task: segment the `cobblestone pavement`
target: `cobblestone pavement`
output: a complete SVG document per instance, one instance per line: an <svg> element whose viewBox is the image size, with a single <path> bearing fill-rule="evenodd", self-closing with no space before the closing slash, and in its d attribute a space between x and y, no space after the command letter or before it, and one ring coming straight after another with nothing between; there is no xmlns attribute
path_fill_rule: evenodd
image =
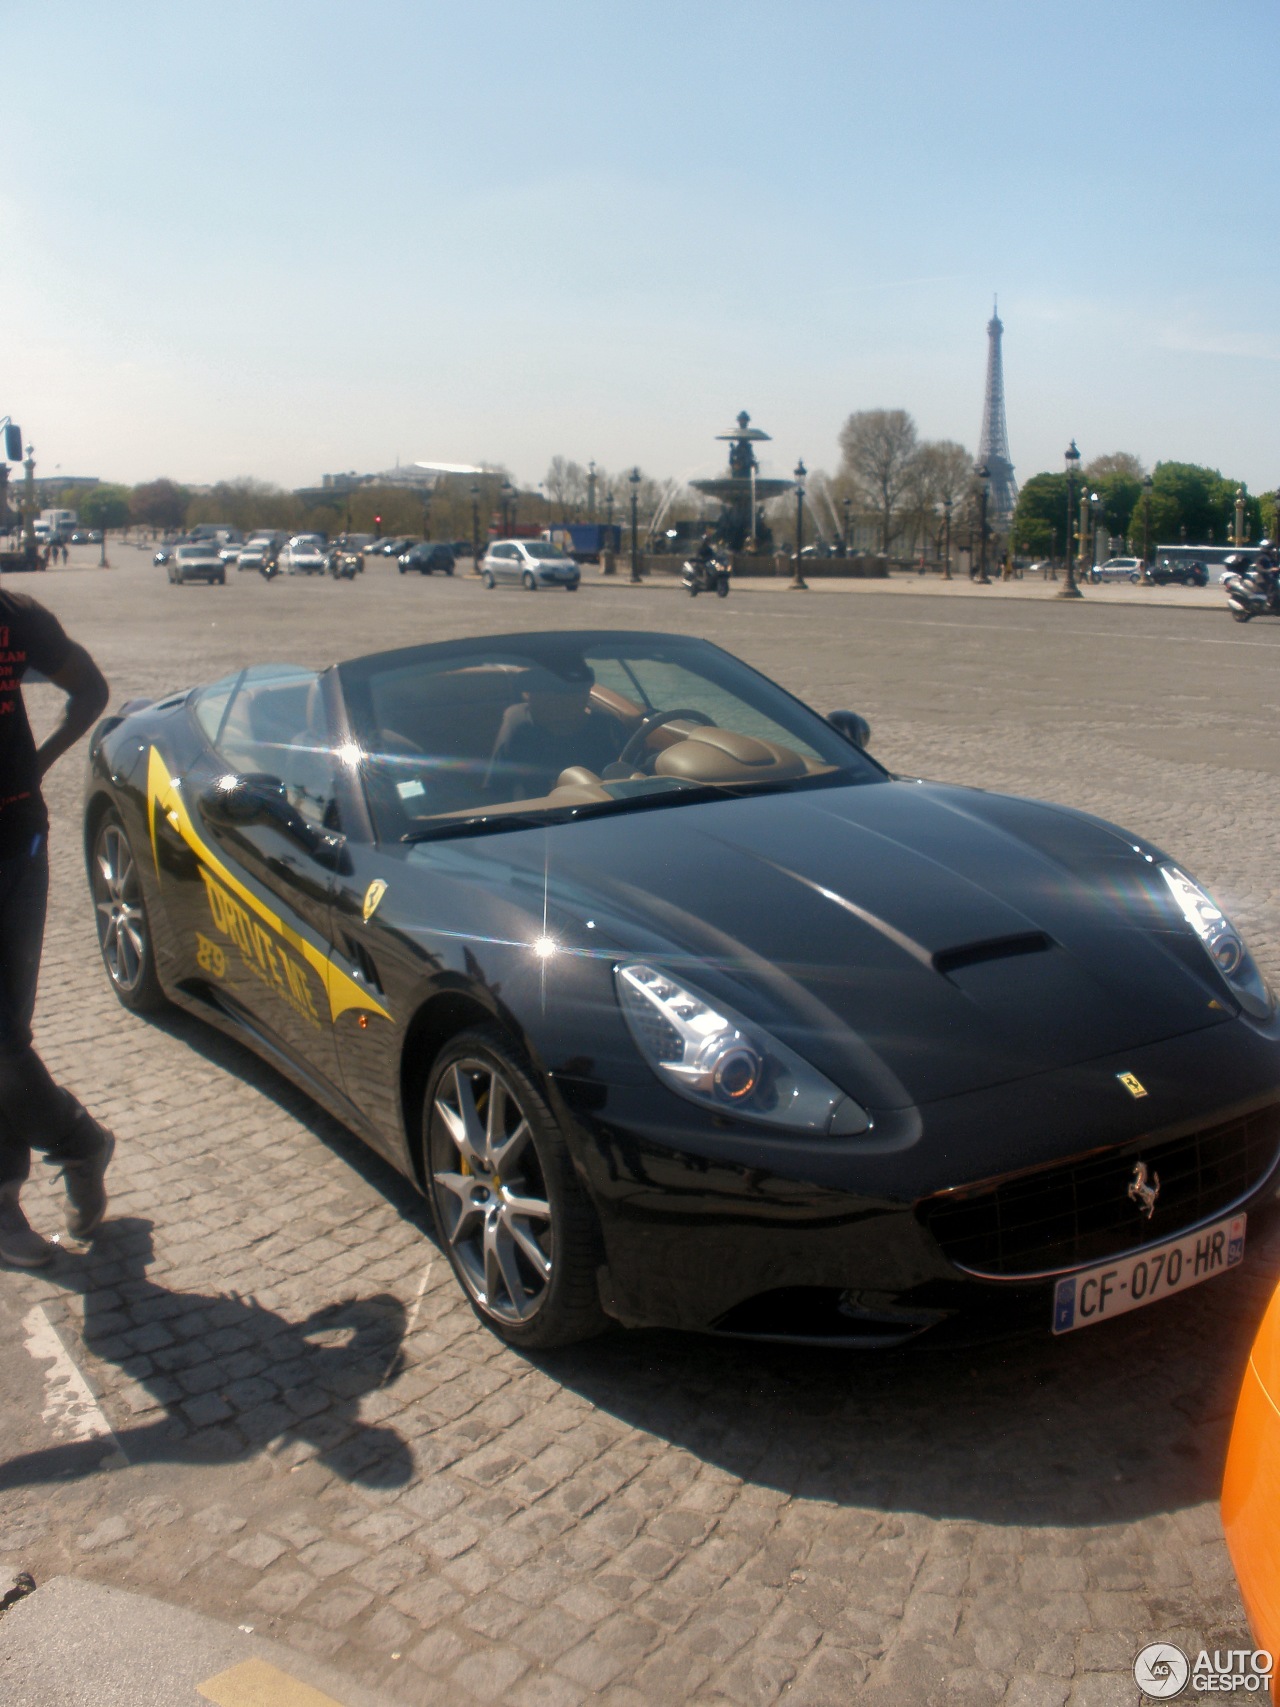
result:
<svg viewBox="0 0 1280 1707"><path fill-rule="evenodd" d="M314 1651L409 1702L568 1704L960 1703L1087 1707L1136 1701L1131 1660L1157 1634L1191 1648L1244 1646L1246 1633L1215 1510L1225 1442L1248 1341L1280 1266L1280 1227L1257 1216L1243 1270L1094 1332L952 1351L853 1357L635 1332L538 1359L513 1354L477 1325L428 1237L419 1200L368 1151L250 1054L183 1016L148 1024L118 1009L99 965L78 847L79 763L53 773L55 892L37 1022L46 1059L118 1133L112 1222L88 1255L66 1251L46 1276L0 1275L6 1465L0 1468L0 1568L73 1572L159 1594ZM127 547L111 572L72 567L18 583L57 609L108 670L116 703L270 657L316 662L401 640L560 624L693 629L727 645L821 707L854 706L872 719L875 751L896 769L1056 797L1128 822L1182 857L1242 918L1270 974L1280 973L1280 908L1274 838L1280 794L1280 625L1233 626L1223 614L1158 606L905 599L877 590L691 603L654 588L585 586L577 596L484 591L467 578L416 580L372 567L359 584L234 577L226 588L174 588ZM38 1168L27 1199L34 1220L57 1225L54 1182ZM33 689L36 718L51 716L56 696Z"/></svg>

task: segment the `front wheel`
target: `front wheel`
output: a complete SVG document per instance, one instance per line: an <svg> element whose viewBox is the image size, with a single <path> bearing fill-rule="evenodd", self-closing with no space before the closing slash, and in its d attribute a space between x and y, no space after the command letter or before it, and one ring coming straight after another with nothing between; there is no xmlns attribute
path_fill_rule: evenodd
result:
<svg viewBox="0 0 1280 1707"><path fill-rule="evenodd" d="M481 577L486 588L492 590L495 586L495 579L491 572L485 571Z"/></svg>
<svg viewBox="0 0 1280 1707"><path fill-rule="evenodd" d="M716 588L717 596L721 598L727 597L730 589L730 584L728 578L723 576L718 579Z"/></svg>
<svg viewBox="0 0 1280 1707"><path fill-rule="evenodd" d="M576 1176L564 1139L527 1066L506 1033L487 1027L460 1034L445 1046L432 1071L425 1096L423 1122L428 1189L438 1233L453 1270L480 1320L512 1345L528 1350L564 1345L598 1334L606 1325L594 1280L601 1257L598 1226Z"/></svg>
<svg viewBox="0 0 1280 1707"><path fill-rule="evenodd" d="M536 578L532 572L526 571L522 577L522 583L525 590L535 592L538 590Z"/></svg>
<svg viewBox="0 0 1280 1707"><path fill-rule="evenodd" d="M688 589L691 598L696 598L699 590L697 583L694 581L690 581Z"/></svg>
<svg viewBox="0 0 1280 1707"><path fill-rule="evenodd" d="M119 1001L133 1012L153 1012L165 1006L167 1001L156 974L152 938L136 863L124 826L113 809L104 814L95 838L91 866L91 880L100 948L108 975Z"/></svg>

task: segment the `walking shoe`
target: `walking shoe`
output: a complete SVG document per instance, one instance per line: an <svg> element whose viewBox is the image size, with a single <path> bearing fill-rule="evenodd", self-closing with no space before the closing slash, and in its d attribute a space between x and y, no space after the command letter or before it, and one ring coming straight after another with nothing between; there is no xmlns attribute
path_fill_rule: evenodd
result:
<svg viewBox="0 0 1280 1707"><path fill-rule="evenodd" d="M105 1215L108 1199L103 1179L115 1147L114 1136L104 1128L98 1125L97 1130L101 1137L101 1147L91 1156L65 1162L62 1171L67 1203L65 1215L68 1234L75 1240L88 1240L100 1225Z"/></svg>
<svg viewBox="0 0 1280 1707"><path fill-rule="evenodd" d="M34 1268L44 1266L52 1260L54 1247L30 1226L19 1202L20 1184L0 1185L0 1260L17 1267Z"/></svg>

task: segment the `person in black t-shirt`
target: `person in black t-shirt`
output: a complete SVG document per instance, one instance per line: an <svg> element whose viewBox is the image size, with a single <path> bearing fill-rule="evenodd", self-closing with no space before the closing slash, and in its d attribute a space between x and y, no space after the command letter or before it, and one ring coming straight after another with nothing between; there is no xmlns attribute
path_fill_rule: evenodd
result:
<svg viewBox="0 0 1280 1707"><path fill-rule="evenodd" d="M588 698L595 679L589 665L567 666L563 674L540 668L529 672L520 702L507 709L496 739L485 781L485 792L497 800L537 799L550 793L563 769L579 765L598 775L617 758L622 742L621 726L608 713L588 708Z"/></svg>
<svg viewBox="0 0 1280 1707"><path fill-rule="evenodd" d="M55 617L35 600L0 588L0 1261L32 1268L49 1262L53 1247L29 1226L19 1201L33 1146L62 1168L67 1200L67 1228L74 1238L89 1238L107 1209L104 1176L115 1142L70 1093L56 1085L32 1046L32 1023L48 893L48 817L40 786L45 773L91 726L108 704L108 686L86 650L69 639ZM25 674L37 670L68 695L61 723L37 749L20 690Z"/></svg>

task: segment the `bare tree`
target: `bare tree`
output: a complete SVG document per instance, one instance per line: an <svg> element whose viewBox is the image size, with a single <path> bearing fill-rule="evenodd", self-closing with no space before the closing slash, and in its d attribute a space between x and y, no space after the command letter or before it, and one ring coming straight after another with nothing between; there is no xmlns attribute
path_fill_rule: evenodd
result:
<svg viewBox="0 0 1280 1707"><path fill-rule="evenodd" d="M1131 480L1140 482L1148 472L1140 459L1132 453L1118 451L1094 457L1084 468L1083 474L1085 481L1096 484L1112 475L1121 475Z"/></svg>
<svg viewBox="0 0 1280 1707"><path fill-rule="evenodd" d="M953 515L957 514L972 485L974 460L965 447L954 440L924 441L919 447L913 469L910 497L917 534L930 536L937 541L943 526L941 513L946 502L950 499Z"/></svg>
<svg viewBox="0 0 1280 1707"><path fill-rule="evenodd" d="M839 435L844 466L864 507L878 514L882 549L887 554L899 524L899 511L911 487L918 448L917 428L911 415L903 410L873 410L851 413Z"/></svg>

